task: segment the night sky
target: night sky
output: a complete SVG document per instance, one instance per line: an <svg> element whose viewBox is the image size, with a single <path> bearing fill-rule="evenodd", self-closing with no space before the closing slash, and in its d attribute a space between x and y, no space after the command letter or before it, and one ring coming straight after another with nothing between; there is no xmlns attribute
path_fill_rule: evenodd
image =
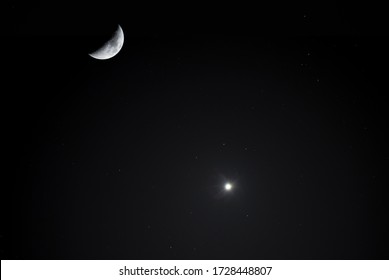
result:
<svg viewBox="0 0 389 280"><path fill-rule="evenodd" d="M2 187L2 204L1 251L2 259L389 259L388 188L389 184L388 87L389 38L374 35L385 35L382 14L379 8L325 6L270 9L236 14L191 11L192 7L180 8L180 12L146 11L146 7L121 6L80 12L77 5L62 6L43 2L35 5L11 4L7 5L6 50L2 55L3 162L6 166ZM114 32L118 23L123 29L125 38L122 50L113 58L105 61L93 59L88 54ZM232 191L225 191L225 183L232 183Z"/></svg>

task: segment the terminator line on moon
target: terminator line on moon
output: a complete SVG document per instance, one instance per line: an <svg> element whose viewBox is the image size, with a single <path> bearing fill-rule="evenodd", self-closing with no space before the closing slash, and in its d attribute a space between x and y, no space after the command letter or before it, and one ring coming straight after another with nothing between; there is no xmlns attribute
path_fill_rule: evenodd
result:
<svg viewBox="0 0 389 280"><path fill-rule="evenodd" d="M119 24L117 29L110 40L108 40L105 44L95 51L89 54L92 57L96 59L103 60L109 59L113 57L118 54L122 47L124 42L124 34L122 29Z"/></svg>

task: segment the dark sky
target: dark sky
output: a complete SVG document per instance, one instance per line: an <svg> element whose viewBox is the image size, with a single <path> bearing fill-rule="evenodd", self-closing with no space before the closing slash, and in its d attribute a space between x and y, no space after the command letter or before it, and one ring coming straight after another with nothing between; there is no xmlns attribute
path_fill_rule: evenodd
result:
<svg viewBox="0 0 389 280"><path fill-rule="evenodd" d="M98 9L87 12L84 7L42 3L31 5L11 3L7 6L6 49L2 59L3 134L8 179L3 181L2 212L5 220L1 229L1 255L7 259L388 259L388 135L388 61L389 38L372 35L384 35L382 10L355 6L351 8L332 5L301 6L254 10L246 6L248 12L212 12L205 8L173 7L180 12L149 11L139 7L119 6L120 13L115 17L112 9ZM118 55L107 61L94 60L87 54L114 31L118 23L122 26L125 36L124 46ZM233 190L227 193L223 188L227 182L233 183Z"/></svg>

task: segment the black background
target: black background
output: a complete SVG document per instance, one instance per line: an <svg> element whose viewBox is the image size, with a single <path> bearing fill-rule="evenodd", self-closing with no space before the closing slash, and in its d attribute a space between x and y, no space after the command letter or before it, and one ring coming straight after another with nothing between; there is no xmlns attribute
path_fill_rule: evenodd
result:
<svg viewBox="0 0 389 280"><path fill-rule="evenodd" d="M382 7L355 6L351 7L327 4L260 7L189 5L184 6L124 5L113 2L108 5L12 2L6 4L5 47L3 58L3 131L6 174L3 186L2 204L4 221L1 231L1 254L4 259L388 259L388 195L388 104L387 89L388 41ZM94 60L88 54L111 35L119 22L125 33L124 46L118 55L107 61ZM233 182L233 192L223 191L225 182Z"/></svg>

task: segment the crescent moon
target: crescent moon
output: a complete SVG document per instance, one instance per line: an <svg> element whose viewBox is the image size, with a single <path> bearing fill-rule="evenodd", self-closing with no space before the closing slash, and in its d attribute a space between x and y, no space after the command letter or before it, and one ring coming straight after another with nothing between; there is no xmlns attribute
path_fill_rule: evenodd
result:
<svg viewBox="0 0 389 280"><path fill-rule="evenodd" d="M105 44L95 51L91 53L89 53L90 56L96 59L103 60L109 59L113 57L118 54L122 47L124 42L124 34L122 29L119 24L117 29L113 35L110 40L108 40Z"/></svg>

